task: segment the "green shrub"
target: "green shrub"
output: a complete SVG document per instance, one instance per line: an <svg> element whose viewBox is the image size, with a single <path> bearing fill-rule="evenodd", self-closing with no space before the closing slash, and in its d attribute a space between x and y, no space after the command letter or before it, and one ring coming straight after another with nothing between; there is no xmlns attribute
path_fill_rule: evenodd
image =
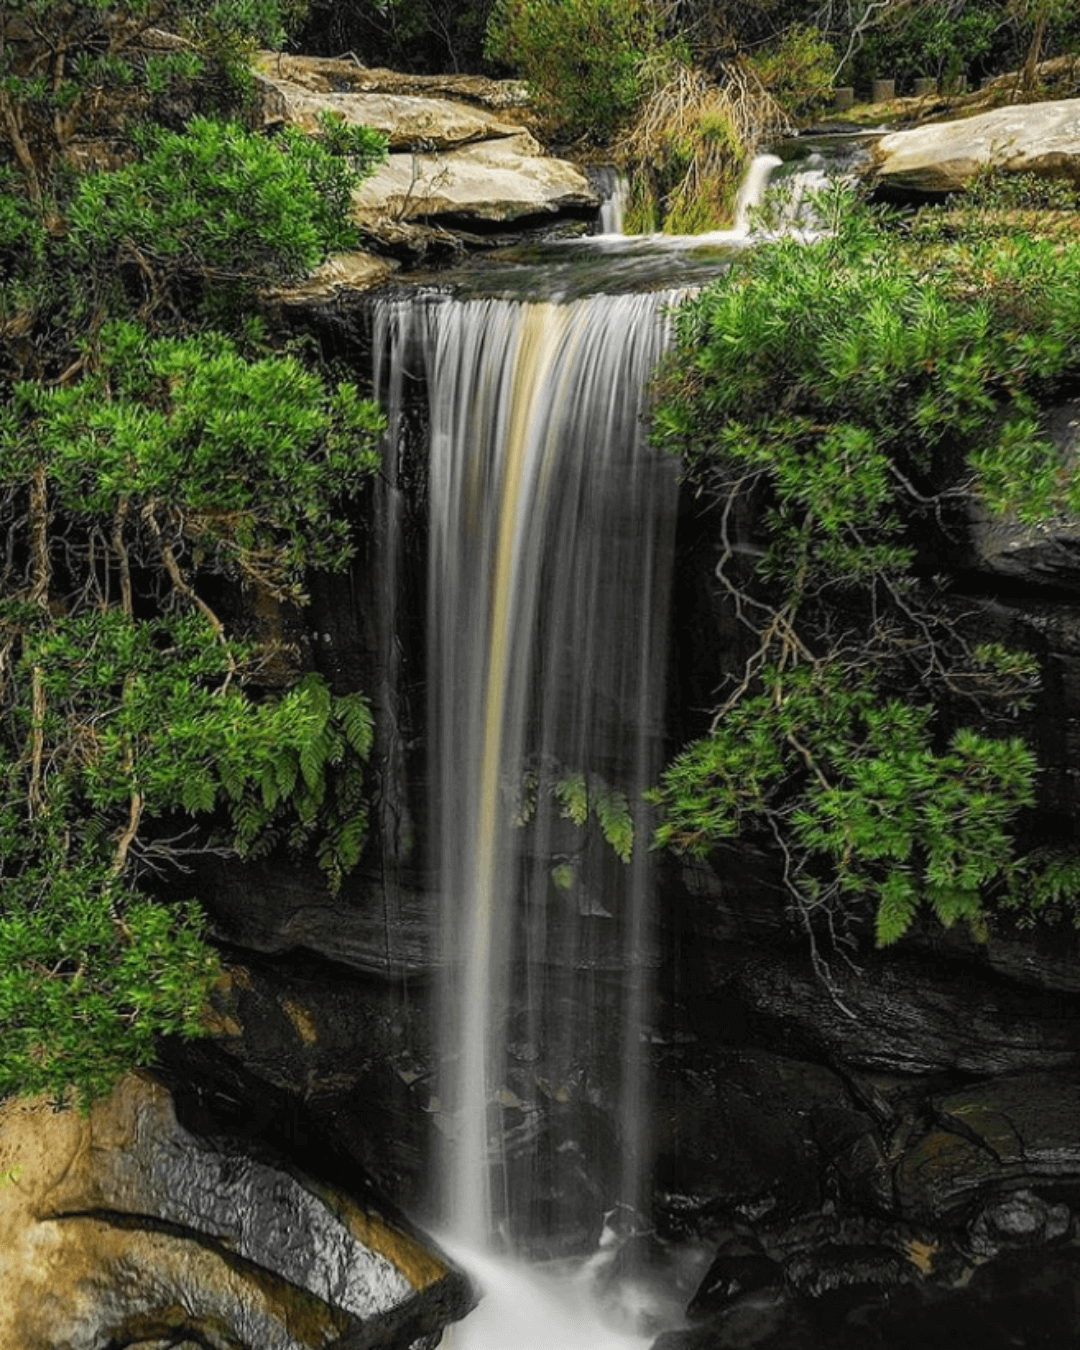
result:
<svg viewBox="0 0 1080 1350"><path fill-rule="evenodd" d="M569 138L586 136L606 140L636 111L648 89L644 65L646 58L658 48L660 40L658 13L652 0L497 0L489 21L486 48L489 57L511 66L525 78L539 113L547 120L553 133Z"/></svg>
<svg viewBox="0 0 1080 1350"><path fill-rule="evenodd" d="M817 29L808 25L795 24L777 39L749 57L749 64L764 88L789 115L796 116L808 113L819 107L831 96L836 57L833 49Z"/></svg>
<svg viewBox="0 0 1080 1350"><path fill-rule="evenodd" d="M140 158L119 170L89 174L78 181L66 210L66 247L80 267L106 274L125 263L134 264L151 289L148 299L164 298L180 281L201 278L223 285L239 280L250 282L305 275L333 251L356 247L358 236L348 217L351 190L386 155L386 138L366 128L346 128L327 120L323 143L290 127L275 141L248 131L236 123L195 117L181 133L150 125L134 133Z"/></svg>
<svg viewBox="0 0 1080 1350"><path fill-rule="evenodd" d="M288 606L303 604L309 568L343 568L355 547L346 507L376 468L379 413L350 383L335 383L282 340L274 350L254 309L257 288L302 274L357 238L350 222L352 188L386 152L382 137L328 116L313 139L290 129L272 141L238 122L253 42L277 42L294 0L20 1L21 38L0 46L0 136L5 154L0 201L0 733L0 1093L76 1090L84 1105L132 1066L151 1062L161 1034L196 1035L219 964L196 903L164 903L154 880L203 851L247 857L279 844L310 854L335 890L359 857L367 831L365 765L373 739L371 709L359 692L334 694L286 640ZM180 49L163 52L142 37L158 24L181 34Z"/></svg>
<svg viewBox="0 0 1080 1350"><path fill-rule="evenodd" d="M0 528L9 542L0 613L0 1030L5 1044L0 1093L77 1090L88 1101L128 1068L151 1060L160 1033L194 1034L219 965L194 905L164 904L153 897L152 877L200 849L248 855L277 840L313 852L334 888L357 860L367 830L363 765L373 743L370 709L358 693L333 696L322 678L300 674L283 642L232 629L213 607L225 576L267 605L301 600L308 567L344 567L353 549L340 502L358 492L377 464L378 411L347 384L333 387L291 355L248 355L221 333L153 339L135 322L109 322L81 346L80 369L65 382L16 381L0 396Z"/></svg>
<svg viewBox="0 0 1080 1350"><path fill-rule="evenodd" d="M720 501L721 581L750 634L751 653L707 735L673 762L655 795L664 813L659 841L697 849L748 832L780 848L790 895L805 917L873 910L879 943L898 939L924 902L945 924L961 917L982 932L989 898L1015 906L1061 890L1080 869L1066 854L1034 861L1017 848L1021 809L1032 805L1036 762L1029 749L1002 730L1035 688L1034 658L976 644L935 580L916 567L919 542L945 502L972 495L1027 522L1080 511L1080 472L1042 432L1040 409L1080 379L1074 336L1080 321L1080 246L1026 235L987 236L977 214L929 246L918 225L906 237L863 211L839 188L816 204L826 235L809 245L788 239L760 245L678 313L676 350L662 377L655 436L684 456L688 471ZM748 549L733 530L751 498L762 526Z"/></svg>

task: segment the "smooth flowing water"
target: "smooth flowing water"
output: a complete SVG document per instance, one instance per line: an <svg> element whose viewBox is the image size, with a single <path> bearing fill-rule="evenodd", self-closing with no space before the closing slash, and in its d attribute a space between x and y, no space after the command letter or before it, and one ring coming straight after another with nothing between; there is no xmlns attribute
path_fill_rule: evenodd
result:
<svg viewBox="0 0 1080 1350"><path fill-rule="evenodd" d="M747 213L780 160L758 158L741 193L737 229L701 241L595 239L511 252L454 275L452 293L424 289L376 304L376 369L387 373L379 395L397 423L405 369L426 387L429 429L426 475L429 552L427 584L431 861L438 878L442 983L437 1009L441 1078L431 1107L445 1142L437 1220L487 1291L486 1303L454 1333L454 1346L490 1350L539 1346L589 1350L641 1346L637 1313L625 1305L614 1329L598 1320L577 1276L552 1283L504 1257L557 1258L594 1240L597 1215L618 1212L632 1229L641 1206L640 1169L645 1159L653 953L647 921L654 883L641 796L659 769L667 613L676 495L675 464L648 444L643 419L649 378L669 338L671 307L747 242Z"/></svg>
<svg viewBox="0 0 1080 1350"><path fill-rule="evenodd" d="M529 303L423 294L382 302L376 315L377 351L392 380L382 393L393 404L393 373L407 367L424 379L429 409L428 674L432 752L430 824L440 897L443 985L438 1007L442 1067L435 1113L444 1137L442 1222L478 1259L497 1251L552 1255L580 1238L603 1208L638 1207L652 954L644 929L653 883L641 797L659 768L668 594L676 493L675 464L647 443L642 418L648 379L667 341L675 291Z"/></svg>
<svg viewBox="0 0 1080 1350"><path fill-rule="evenodd" d="M640 928L649 878L642 848L624 862L591 830L566 824L565 815L629 810L632 825L641 793L657 769L668 575L674 505L674 467L646 445L640 419L644 387L665 340L667 293L550 304L494 300L436 305L429 312L431 435L429 621L439 870L448 976L443 1008L446 1075L441 1094L452 1122L446 1209L456 1232L475 1246L491 1243L501 1225L505 1240L532 1242L546 1227L535 1190L545 1192L549 1209L568 1183L558 1178L560 1141L542 1136L548 1105L591 1104L588 1094L623 1093L621 1154L635 1156L640 1113L635 1082L643 1013ZM623 1175L615 1202L635 1203L632 1177ZM600 1082L596 1065L611 1055L620 1072Z"/></svg>

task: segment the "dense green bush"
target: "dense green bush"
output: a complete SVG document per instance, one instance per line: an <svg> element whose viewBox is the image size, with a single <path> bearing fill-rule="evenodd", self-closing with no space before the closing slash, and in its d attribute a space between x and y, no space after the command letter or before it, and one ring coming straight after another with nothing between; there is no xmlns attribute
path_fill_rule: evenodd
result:
<svg viewBox="0 0 1080 1350"><path fill-rule="evenodd" d="M817 109L831 95L834 79L835 51L818 30L810 25L796 24L784 32L775 40L752 55L750 59L750 66L765 89L792 118Z"/></svg>
<svg viewBox="0 0 1080 1350"><path fill-rule="evenodd" d="M335 889L358 859L366 831L364 763L372 745L371 711L359 692L334 694L286 641L282 607L303 604L309 568L343 568L355 546L345 507L375 470L379 412L356 391L269 338L255 310L259 287L304 272L355 238L348 216L352 189L384 151L381 137L328 118L314 140L290 131L272 141L242 125L245 61L255 38L279 40L283 6L268 0L26 2L16 7L28 26L0 54L0 535L0 920L0 1093L76 1090L85 1103L133 1065L150 1062L161 1033L197 1034L219 963L195 903L163 903L155 880L205 849L241 857L280 843L311 852ZM171 23L182 42L163 50L153 25ZM205 93L215 116L193 113Z"/></svg>
<svg viewBox="0 0 1080 1350"><path fill-rule="evenodd" d="M221 335L151 339L134 323L112 323L84 350L85 374L69 384L15 381L0 408L0 525L8 542L0 597L0 878L0 1019L7 1048L0 1073L0 1093L76 1087L88 1099L132 1064L146 1061L160 1032L194 1033L218 965L202 939L197 908L158 905L144 887L154 874L213 842L198 817L216 813L219 848L249 853L273 831L300 847L313 846L333 885L357 859L367 825L361 764L371 746L370 712L358 694L336 697L313 675L272 696L265 683L290 665L288 652L229 631L208 600L207 578L227 576L267 600L300 600L306 566L341 567L352 550L336 505L372 472L378 415L349 385L332 389L291 356L248 357Z"/></svg>
<svg viewBox="0 0 1080 1350"><path fill-rule="evenodd" d="M497 0L488 25L487 54L517 70L527 82L538 111L547 119L553 133L569 138L587 136L597 140L607 140L636 110L650 87L644 63L660 46L659 14L652 0Z"/></svg>
<svg viewBox="0 0 1080 1350"><path fill-rule="evenodd" d="M817 204L829 232L809 245L789 239L762 244L677 314L677 350L662 380L655 435L684 456L690 474L717 496L722 547L719 576L750 635L751 654L705 737L673 761L656 795L664 813L660 841L697 850L746 832L779 846L792 899L806 917L873 909L880 943L900 937L923 902L946 924L961 916L980 931L988 899L1039 906L1080 890L1080 863L1068 855L1026 860L1015 844L1021 809L1032 803L1036 763L1030 750L1004 731L1031 692L1036 671L1032 659L979 643L953 615L940 583L917 566L919 542L945 504L971 496L1029 522L1080 509L1080 473L1042 433L1040 408L1080 380L1073 334L1080 323L1080 244L986 232L980 216L953 219L945 242L938 226L902 231L879 223L839 190ZM741 538L734 527L752 497L766 527L761 538Z"/></svg>
<svg viewBox="0 0 1080 1350"><path fill-rule="evenodd" d="M358 234L348 217L351 191L387 153L385 137L367 128L324 122L324 135L338 152L290 127L276 141L251 132L236 123L194 116L182 132L149 125L132 133L138 159L121 169L85 175L78 182L65 209L66 239L59 256L70 255L83 276L97 274L99 297L106 293L106 283L127 263L145 306L176 302L177 287L186 286L189 298L196 280L215 286L219 300L223 289L240 280L244 285L305 275L332 252L357 247Z"/></svg>

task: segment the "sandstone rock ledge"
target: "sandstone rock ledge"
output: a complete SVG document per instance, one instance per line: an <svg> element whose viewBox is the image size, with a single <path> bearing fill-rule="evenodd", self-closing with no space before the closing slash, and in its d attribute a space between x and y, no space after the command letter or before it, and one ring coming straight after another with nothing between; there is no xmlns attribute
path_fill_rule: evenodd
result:
<svg viewBox="0 0 1080 1350"><path fill-rule="evenodd" d="M400 1350L427 1343L471 1305L467 1281L435 1250L351 1197L239 1149L197 1138L178 1123L169 1092L150 1076L133 1074L86 1117L44 1099L5 1101L0 1116L0 1350L97 1350L104 1345L156 1350L166 1346L227 1346L232 1350Z"/></svg>
<svg viewBox="0 0 1080 1350"><path fill-rule="evenodd" d="M585 176L572 164L546 155L537 140L513 117L513 105L521 100L518 85L463 76L411 81L337 59L263 55L257 66L264 122L269 127L287 122L311 131L321 110L332 111L351 123L372 126L387 135L391 152L387 163L362 185L355 198L358 219L377 235L379 220L461 224L480 231L516 222L594 211L600 202Z"/></svg>
<svg viewBox="0 0 1080 1350"><path fill-rule="evenodd" d="M1028 172L1080 182L1080 98L1057 101L1004 107L958 121L937 123L881 136L872 152L871 178L875 184L892 190L925 194L942 194L963 188L979 169L990 165L1008 172Z"/></svg>

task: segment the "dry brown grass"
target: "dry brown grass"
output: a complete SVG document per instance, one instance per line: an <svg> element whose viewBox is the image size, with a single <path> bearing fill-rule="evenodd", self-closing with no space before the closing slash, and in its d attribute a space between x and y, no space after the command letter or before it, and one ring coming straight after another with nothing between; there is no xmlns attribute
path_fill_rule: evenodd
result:
<svg viewBox="0 0 1080 1350"><path fill-rule="evenodd" d="M739 183L746 162L762 141L790 130L789 118L747 64L734 60L725 67L724 78L719 84L700 71L681 65L667 66L635 120L616 146L617 155L631 178L633 189L629 216L631 229L662 229L674 233L693 233L729 224Z"/></svg>

